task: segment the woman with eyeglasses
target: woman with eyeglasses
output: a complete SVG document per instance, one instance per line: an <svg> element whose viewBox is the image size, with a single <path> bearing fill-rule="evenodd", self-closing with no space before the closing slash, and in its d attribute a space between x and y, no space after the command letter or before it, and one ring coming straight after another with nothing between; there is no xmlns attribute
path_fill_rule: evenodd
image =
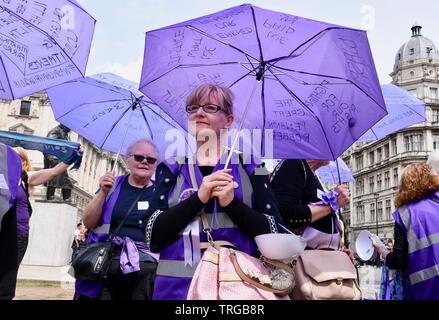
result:
<svg viewBox="0 0 439 320"><path fill-rule="evenodd" d="M129 209L133 205L132 210L118 232L114 241L117 245L108 272L108 278L105 282L93 281L76 281L75 299L126 300L145 300L151 298L158 255L151 254L147 248L141 228L142 220L150 205L150 200L154 190L154 185L151 179L155 171L159 157L158 149L151 141L141 139L128 146L126 162L130 174L115 177L113 172L107 172L100 180L100 188L96 195L84 210L82 219L86 228L90 230L87 240L87 243L102 242L108 239L110 233L113 234L124 218Z"/></svg>
<svg viewBox="0 0 439 320"><path fill-rule="evenodd" d="M203 228L199 213L204 209L208 219L212 238L217 244L220 240L226 245L231 245L255 257L259 257L254 239L257 235L277 232L277 224L281 219L269 182L268 173L263 164L257 163L251 158L234 151L229 167L224 169L229 152L223 145L222 135L231 127L234 120L232 100L233 96L230 89L215 85L206 84L198 87L188 96L186 107L190 132L197 140L197 155L190 159L185 158L178 161L166 160L158 166L157 185L150 209L151 215L145 226L146 240L153 252L160 252L160 261L157 270L153 300L185 300L196 268L207 244L208 235Z"/></svg>

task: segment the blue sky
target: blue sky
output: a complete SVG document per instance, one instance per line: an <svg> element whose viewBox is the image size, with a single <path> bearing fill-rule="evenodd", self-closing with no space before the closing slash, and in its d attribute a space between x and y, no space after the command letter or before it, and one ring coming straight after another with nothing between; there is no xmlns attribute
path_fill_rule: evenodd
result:
<svg viewBox="0 0 439 320"><path fill-rule="evenodd" d="M400 46L411 37L411 27L415 21L423 26L422 35L431 39L439 47L439 23L437 22L439 9L439 0L419 0L415 1L403 0L331 0L257 0L253 1L221 0L78 0L97 21L92 48L87 69L87 75L103 72L114 72L135 82L139 82L143 56L144 40L145 32L245 3L251 3L260 7L290 14L337 24L367 30L370 43L378 74L381 83L388 83L392 79L387 75L392 71L395 55Z"/></svg>

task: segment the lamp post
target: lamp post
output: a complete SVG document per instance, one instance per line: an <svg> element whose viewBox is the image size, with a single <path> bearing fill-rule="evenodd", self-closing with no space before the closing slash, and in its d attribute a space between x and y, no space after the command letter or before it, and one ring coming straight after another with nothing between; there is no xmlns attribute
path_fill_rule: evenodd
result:
<svg viewBox="0 0 439 320"><path fill-rule="evenodd" d="M374 193L375 203L375 214L376 222L375 220L376 224L376 234L378 237L378 203L379 193Z"/></svg>

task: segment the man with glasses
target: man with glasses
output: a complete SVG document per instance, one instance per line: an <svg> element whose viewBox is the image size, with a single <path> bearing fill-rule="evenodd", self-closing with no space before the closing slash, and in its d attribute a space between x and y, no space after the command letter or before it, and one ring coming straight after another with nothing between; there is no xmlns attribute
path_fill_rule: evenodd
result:
<svg viewBox="0 0 439 320"><path fill-rule="evenodd" d="M114 242L117 244L108 272L108 279L104 282L76 281L76 299L127 300L146 300L151 298L158 256L150 253L146 246L143 232L139 227L143 222L154 188L151 178L155 172L159 157L157 147L151 142L147 140L138 140L129 146L126 153L127 157L127 163L130 173L123 176L115 177L113 172L107 172L100 180L100 189L94 198L85 209L83 215L83 222L86 228L90 230L87 243L107 241L110 233L113 234L121 222L123 222ZM134 204L133 208L124 222L123 221L129 209Z"/></svg>

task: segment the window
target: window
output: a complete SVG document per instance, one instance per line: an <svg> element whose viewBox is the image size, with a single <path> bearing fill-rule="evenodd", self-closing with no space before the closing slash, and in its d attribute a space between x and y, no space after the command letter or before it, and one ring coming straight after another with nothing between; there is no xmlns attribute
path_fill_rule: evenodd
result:
<svg viewBox="0 0 439 320"><path fill-rule="evenodd" d="M356 167L358 171L359 170L363 169L364 166L363 161L363 155L360 155L355 158L356 163Z"/></svg>
<svg viewBox="0 0 439 320"><path fill-rule="evenodd" d="M23 116L29 116L30 114L31 101L21 101L20 112L19 114Z"/></svg>
<svg viewBox="0 0 439 320"><path fill-rule="evenodd" d="M364 194L364 180L360 179L361 180L357 180L356 185L356 193L357 195L361 195Z"/></svg>
<svg viewBox="0 0 439 320"><path fill-rule="evenodd" d="M389 144L386 144L384 147L384 159L388 159L390 154L389 151Z"/></svg>
<svg viewBox="0 0 439 320"><path fill-rule="evenodd" d="M357 205L357 223L364 223L365 221L365 216L364 205Z"/></svg>
<svg viewBox="0 0 439 320"><path fill-rule="evenodd" d="M384 174L384 188L387 189L390 187L390 172L388 171L387 170Z"/></svg>
<svg viewBox="0 0 439 320"><path fill-rule="evenodd" d="M399 168L394 168L393 171L393 180L394 186L397 186L399 182L398 169Z"/></svg>
<svg viewBox="0 0 439 320"><path fill-rule="evenodd" d="M412 89L407 91L409 92L409 93L415 97L417 97L417 89ZM410 72L411 76L414 76L414 72L412 71Z"/></svg>
<svg viewBox="0 0 439 320"><path fill-rule="evenodd" d="M380 162L382 159L382 149L381 147L377 149L377 162Z"/></svg>
<svg viewBox="0 0 439 320"><path fill-rule="evenodd" d="M377 191L380 191L382 188L382 174L377 174Z"/></svg>
<svg viewBox="0 0 439 320"><path fill-rule="evenodd" d="M423 149L423 145L424 143L422 134L414 134L410 135L404 136L404 142L406 151L419 151Z"/></svg>
<svg viewBox="0 0 439 320"><path fill-rule="evenodd" d="M382 215L383 211L383 206L381 205L383 205L382 201L381 201L377 203L377 217L378 221L382 221L383 219Z"/></svg>
<svg viewBox="0 0 439 320"><path fill-rule="evenodd" d="M410 55L414 55L414 48L410 48Z"/></svg>
<svg viewBox="0 0 439 320"><path fill-rule="evenodd" d="M371 203L370 206L370 219L371 217L370 221L372 222L376 221L375 214L375 203Z"/></svg>
<svg viewBox="0 0 439 320"><path fill-rule="evenodd" d="M439 149L439 136L438 134L434 134L432 135L433 143L433 149L435 150Z"/></svg>
<svg viewBox="0 0 439 320"><path fill-rule="evenodd" d="M432 109L432 116L431 121L433 124L437 123L435 124L439 123L439 109Z"/></svg>
<svg viewBox="0 0 439 320"><path fill-rule="evenodd" d="M413 77L414 77L414 72L412 71L410 71L410 76ZM411 91L415 91L415 94L414 94L416 97L416 90L409 90L409 93Z"/></svg>
<svg viewBox="0 0 439 320"><path fill-rule="evenodd" d="M374 164L374 151L371 151L369 154L369 162L371 165Z"/></svg>
<svg viewBox="0 0 439 320"><path fill-rule="evenodd" d="M396 138L394 138L391 140L392 154L392 155L396 155L397 153L397 142Z"/></svg>
<svg viewBox="0 0 439 320"><path fill-rule="evenodd" d="M438 95L438 89L436 88L430 88L430 98L433 99L437 99L439 98Z"/></svg>
<svg viewBox="0 0 439 320"><path fill-rule="evenodd" d="M374 192L374 177L370 177L369 180L369 191L370 193Z"/></svg>
<svg viewBox="0 0 439 320"><path fill-rule="evenodd" d="M386 201L386 220L391 220L391 201L392 200L388 199Z"/></svg>

